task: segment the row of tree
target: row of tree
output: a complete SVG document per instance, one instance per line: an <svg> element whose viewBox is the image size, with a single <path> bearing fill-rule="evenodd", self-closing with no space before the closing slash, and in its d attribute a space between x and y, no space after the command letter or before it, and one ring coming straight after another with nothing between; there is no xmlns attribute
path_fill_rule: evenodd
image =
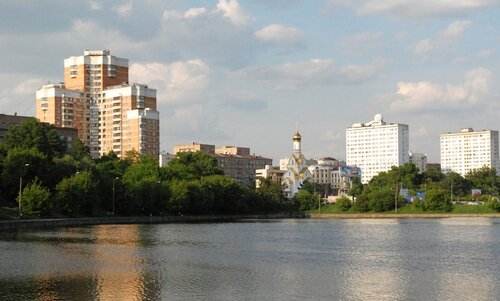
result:
<svg viewBox="0 0 500 301"><path fill-rule="evenodd" d="M181 154L166 167L159 167L156 158L140 155L134 151L128 152L122 160L116 154L110 153L94 160L89 156L89 152L82 142L77 141L69 151L64 146L53 126L42 124L33 118L9 129L0 145L0 205L10 207L19 206L21 213L25 215L49 217L72 216L101 216L110 214L127 215L206 214L239 214L265 212L274 212L293 209L293 205L284 198L279 185L266 180L262 182L261 188L256 189L245 186L228 177L224 176L215 159L202 152Z"/></svg>
<svg viewBox="0 0 500 301"><path fill-rule="evenodd" d="M499 196L500 188L500 178L497 174L495 169L484 167L473 170L464 176L454 172L449 172L445 174L438 170L432 169L420 173L414 164L406 164L398 167L393 167L390 171L382 172L376 176L366 185L362 185L359 178L355 179L348 194L355 197L355 202L351 202L347 199L340 199L338 206L347 211L351 206L358 212L375 211L373 212L393 211L397 205L399 209L406 205L406 199L402 197L401 189L407 189L408 195L415 196L420 192L422 198L414 197L413 205L425 211L429 210L436 211L451 211L455 201L469 201L476 200L485 202L494 209L500 210ZM308 182L296 196L302 209L306 210L317 208L319 196L315 198L314 192L323 189ZM472 197L472 189L480 189L482 194L479 198Z"/></svg>

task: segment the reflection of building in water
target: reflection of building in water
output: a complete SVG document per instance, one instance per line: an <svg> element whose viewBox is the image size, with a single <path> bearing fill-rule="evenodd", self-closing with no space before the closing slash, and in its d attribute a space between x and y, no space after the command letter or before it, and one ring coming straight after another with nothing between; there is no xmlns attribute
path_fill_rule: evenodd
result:
<svg viewBox="0 0 500 301"><path fill-rule="evenodd" d="M159 299L159 294L161 290L158 283L146 268L144 254L141 253L141 225L124 225L116 226L104 225L93 228L94 250L94 258L96 262L96 277L98 282L97 293L97 300L142 300ZM147 296L147 294L155 294L152 296Z"/></svg>

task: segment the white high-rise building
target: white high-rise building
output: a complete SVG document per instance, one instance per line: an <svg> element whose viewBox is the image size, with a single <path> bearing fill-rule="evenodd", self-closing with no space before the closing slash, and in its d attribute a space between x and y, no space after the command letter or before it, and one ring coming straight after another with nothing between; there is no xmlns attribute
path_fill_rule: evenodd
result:
<svg viewBox="0 0 500 301"><path fill-rule="evenodd" d="M444 173L453 171L465 176L469 171L483 167L495 168L498 174L500 174L499 143L499 135L498 131L487 130L479 131L475 131L471 128L465 128L458 132L451 132L440 135L440 144L441 168Z"/></svg>
<svg viewBox="0 0 500 301"><path fill-rule="evenodd" d="M346 164L349 166L356 166L360 168L362 173L361 181L364 185L369 182L371 178L381 172L390 170L392 166L399 166L409 162L409 128L407 124L388 123L384 122L382 115L377 114L372 121L365 123L355 123L351 127L346 129Z"/></svg>

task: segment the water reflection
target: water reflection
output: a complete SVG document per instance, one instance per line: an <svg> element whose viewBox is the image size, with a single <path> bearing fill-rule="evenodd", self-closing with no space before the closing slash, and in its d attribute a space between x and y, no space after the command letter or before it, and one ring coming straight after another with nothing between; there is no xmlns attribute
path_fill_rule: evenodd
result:
<svg viewBox="0 0 500 301"><path fill-rule="evenodd" d="M383 219L379 220L283 220L271 222L204 224L121 225L34 230L21 230L11 233L0 233L0 284L3 300L264 300L495 300L500 294L499 280L500 276L500 224L498 220Z"/></svg>

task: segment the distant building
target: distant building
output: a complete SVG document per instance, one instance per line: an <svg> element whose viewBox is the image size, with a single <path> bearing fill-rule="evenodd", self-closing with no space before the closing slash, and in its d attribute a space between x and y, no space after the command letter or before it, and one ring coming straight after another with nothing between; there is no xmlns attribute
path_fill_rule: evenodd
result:
<svg viewBox="0 0 500 301"><path fill-rule="evenodd" d="M414 164L419 171L420 174L426 171L427 169L427 155L422 153L414 153L410 152L410 163Z"/></svg>
<svg viewBox="0 0 500 301"><path fill-rule="evenodd" d="M191 152L202 151L206 153L211 155L215 154L215 145L203 144L202 144L194 142L192 144L184 145L180 145L174 146L172 151L174 155L175 155L180 152Z"/></svg>
<svg viewBox="0 0 500 301"><path fill-rule="evenodd" d="M427 163L426 168L427 171L432 170L438 171L441 172L441 164L439 163Z"/></svg>
<svg viewBox="0 0 500 301"><path fill-rule="evenodd" d="M177 154L181 152L191 152L202 151L216 158L219 166L223 171L225 175L243 184L253 187L255 186L255 180L256 170L265 168L266 165L272 165L272 159L266 158L258 155L250 154L250 148L234 146L225 146L215 149L214 145L194 143L187 145L182 145L174 146L173 150L173 154Z"/></svg>
<svg viewBox="0 0 500 301"><path fill-rule="evenodd" d="M112 150L120 157L124 156L127 151L134 150L142 154L159 156L159 113L156 109L156 90L149 88L145 85L135 84L128 84L129 74L128 59L120 58L111 55L109 50L85 50L82 56L72 56L64 60L64 83L44 85L36 92L36 116L40 121L53 124L57 127L77 129L79 139L88 146L92 157L96 158L107 153Z"/></svg>
<svg viewBox="0 0 500 301"><path fill-rule="evenodd" d="M275 169L271 166L270 165L266 165L264 169L257 169L256 172L256 188L259 188L261 183L260 178L264 178L265 179L270 178L272 183L277 183L281 184L283 175L284 175L285 171L283 170Z"/></svg>
<svg viewBox="0 0 500 301"><path fill-rule="evenodd" d="M458 132L452 132L441 134L440 139L441 168L444 173L452 171L460 174L464 176L471 171L483 167L495 168L500 176L499 141L499 136L498 131L487 130L475 131L471 128L465 128Z"/></svg>
<svg viewBox="0 0 500 301"><path fill-rule="evenodd" d="M5 136L5 132L7 132L10 127L21 124L23 121L36 117L24 116L12 115L0 114L0 142L4 140ZM60 139L65 143L67 150L71 150L74 144L78 139L78 131L74 128L60 127L54 126L54 128L58 134ZM50 124L46 122L41 122L42 126L47 126Z"/></svg>
<svg viewBox="0 0 500 301"><path fill-rule="evenodd" d="M286 173L283 175L282 182L283 192L287 198L293 198L295 194L299 191L305 181L311 178L311 174L306 163L305 157L301 151L301 136L297 130L293 137L293 150L291 155L288 161Z"/></svg>
<svg viewBox="0 0 500 301"><path fill-rule="evenodd" d="M9 128L15 125L19 124L25 120L29 119L34 117L22 116L18 116L17 114L13 115L0 114L0 142L4 140L5 138L5 132L7 132Z"/></svg>
<svg viewBox="0 0 500 301"><path fill-rule="evenodd" d="M346 162L348 166L356 166L361 168L362 172L361 180L364 185L380 172L390 170L392 166L399 166L409 162L409 128L407 124L388 123L384 122L382 115L377 114L372 121L365 123L355 123L351 127L346 129Z"/></svg>
<svg viewBox="0 0 500 301"><path fill-rule="evenodd" d="M170 161L171 161L176 158L176 156L172 154L162 152L159 156L159 166L162 167L166 167Z"/></svg>

